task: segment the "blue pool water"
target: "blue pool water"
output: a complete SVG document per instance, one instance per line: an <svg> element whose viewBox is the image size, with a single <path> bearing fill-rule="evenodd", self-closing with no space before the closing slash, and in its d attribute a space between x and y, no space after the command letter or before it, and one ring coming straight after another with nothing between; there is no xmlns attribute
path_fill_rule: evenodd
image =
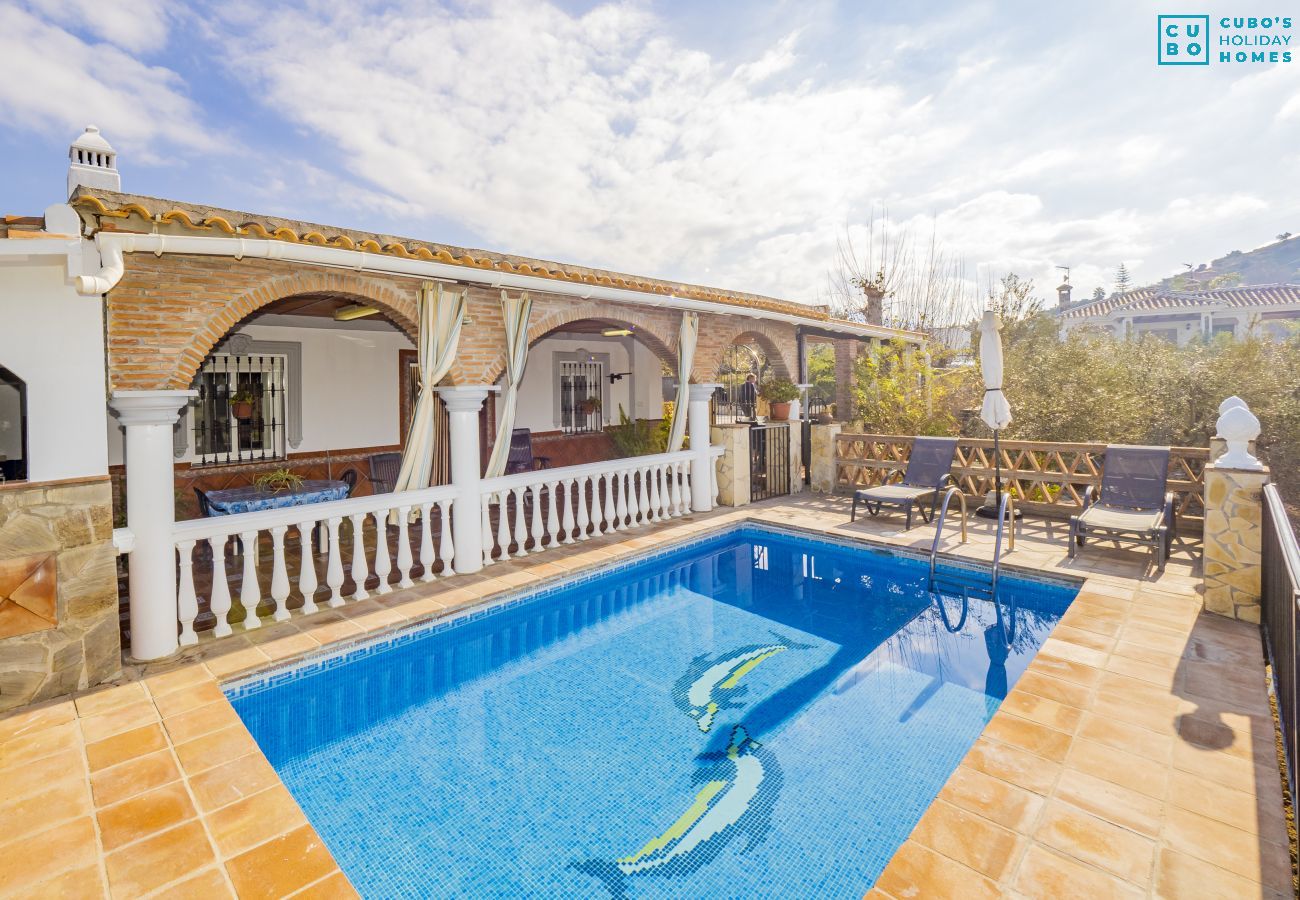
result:
<svg viewBox="0 0 1300 900"><path fill-rule="evenodd" d="M458 620L416 631L228 689L235 707L354 885L366 897L858 897L869 888L980 732L1074 595L1072 586L1003 576L1001 621L992 602L948 596L942 609L927 588L927 563L907 556L747 526Z"/></svg>

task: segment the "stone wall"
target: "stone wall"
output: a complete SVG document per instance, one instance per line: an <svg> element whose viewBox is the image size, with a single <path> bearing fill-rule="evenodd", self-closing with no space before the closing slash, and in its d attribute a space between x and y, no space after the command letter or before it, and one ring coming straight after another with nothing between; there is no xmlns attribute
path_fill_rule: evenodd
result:
<svg viewBox="0 0 1300 900"><path fill-rule="evenodd" d="M106 477L72 482L14 483L0 486L0 711L84 689L119 675L121 666L115 553L112 543L112 507L110 483Z"/></svg>
<svg viewBox="0 0 1300 900"><path fill-rule="evenodd" d="M724 448L724 454L717 460L718 505L735 507L749 504L751 495L750 472L750 434L748 425L713 425L710 432L710 444Z"/></svg>
<svg viewBox="0 0 1300 900"><path fill-rule="evenodd" d="M1204 575L1206 608L1212 612L1254 623L1260 623L1261 603L1262 487L1268 480L1268 471L1224 468L1211 464L1205 468Z"/></svg>

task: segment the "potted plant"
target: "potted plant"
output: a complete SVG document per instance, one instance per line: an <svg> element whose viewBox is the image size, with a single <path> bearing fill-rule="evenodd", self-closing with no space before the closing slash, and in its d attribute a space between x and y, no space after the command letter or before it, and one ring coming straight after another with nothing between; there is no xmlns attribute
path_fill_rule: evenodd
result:
<svg viewBox="0 0 1300 900"><path fill-rule="evenodd" d="M591 416L597 413L601 408L601 402L599 397L595 395L591 395L582 399L579 403L579 410L586 416Z"/></svg>
<svg viewBox="0 0 1300 900"><path fill-rule="evenodd" d="M282 468L263 473L254 478L254 486L259 489L275 493L291 490L295 490L301 487L303 483L303 478L287 468Z"/></svg>
<svg viewBox="0 0 1300 900"><path fill-rule="evenodd" d="M759 389L759 395L770 404L771 419L778 421L784 421L788 419L791 403L800 397L800 389L787 379L772 379L762 384Z"/></svg>
<svg viewBox="0 0 1300 900"><path fill-rule="evenodd" d="M229 398L231 413L235 418L242 421L252 418L254 411L255 394L247 388L241 388Z"/></svg>

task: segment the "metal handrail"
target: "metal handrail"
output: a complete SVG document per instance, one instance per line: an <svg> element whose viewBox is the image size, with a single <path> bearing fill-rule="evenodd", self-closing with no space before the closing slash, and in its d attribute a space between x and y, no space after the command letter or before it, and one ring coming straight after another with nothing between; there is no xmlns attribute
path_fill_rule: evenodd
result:
<svg viewBox="0 0 1300 900"><path fill-rule="evenodd" d="M935 576L936 560L946 515L950 501L954 494L959 498L961 513L961 543L967 543L967 508L965 496L958 488L952 487L947 490L944 497L938 518L929 561L929 579L932 586Z"/></svg>
<svg viewBox="0 0 1300 900"><path fill-rule="evenodd" d="M1009 536L1008 551L1013 552L1015 548L1015 532L1016 532L1014 500L1010 492L1002 495L998 511L998 524L995 539L991 589L996 603L996 591L1000 573L1001 549L1004 526L1009 516L1011 524Z"/></svg>

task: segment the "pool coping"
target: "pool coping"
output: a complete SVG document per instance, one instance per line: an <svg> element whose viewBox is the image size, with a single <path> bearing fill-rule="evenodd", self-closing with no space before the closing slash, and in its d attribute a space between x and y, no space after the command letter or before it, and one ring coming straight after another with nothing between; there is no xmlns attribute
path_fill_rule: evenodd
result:
<svg viewBox="0 0 1300 900"><path fill-rule="evenodd" d="M876 897L1050 895L1069 889L1119 896L1212 893L1264 897L1291 896L1280 786L1256 628L1201 612L1198 571L1177 558L1159 579L1102 549L1070 562L1048 522L1046 544L1021 536L1006 569L1038 580L1060 574L1083 584L1068 610L870 892ZM204 896L355 896L355 892L236 714L222 687L360 638L377 639L419 622L449 623L583 576L715 537L750 523L811 537L925 558L913 535L876 520L849 525L845 499L800 495L738 510L725 510L623 532L488 568L481 576L457 576L327 611L297 634L277 635L269 622L260 644L239 637L201 656L133 669L125 682L0 716L0 750L28 771L46 767L49 783L23 781L16 802L0 801L5 834L24 834L0 856L0 896L45 892L95 896L142 896L202 889ZM180 800L184 814L122 844L121 812L151 799ZM167 772L126 799L100 794L150 761ZM976 522L971 544L947 548L943 557L966 563L989 559L992 539ZM58 791L77 793L75 806L54 808L47 798ZM210 796L214 785L249 791L237 799Z"/></svg>

